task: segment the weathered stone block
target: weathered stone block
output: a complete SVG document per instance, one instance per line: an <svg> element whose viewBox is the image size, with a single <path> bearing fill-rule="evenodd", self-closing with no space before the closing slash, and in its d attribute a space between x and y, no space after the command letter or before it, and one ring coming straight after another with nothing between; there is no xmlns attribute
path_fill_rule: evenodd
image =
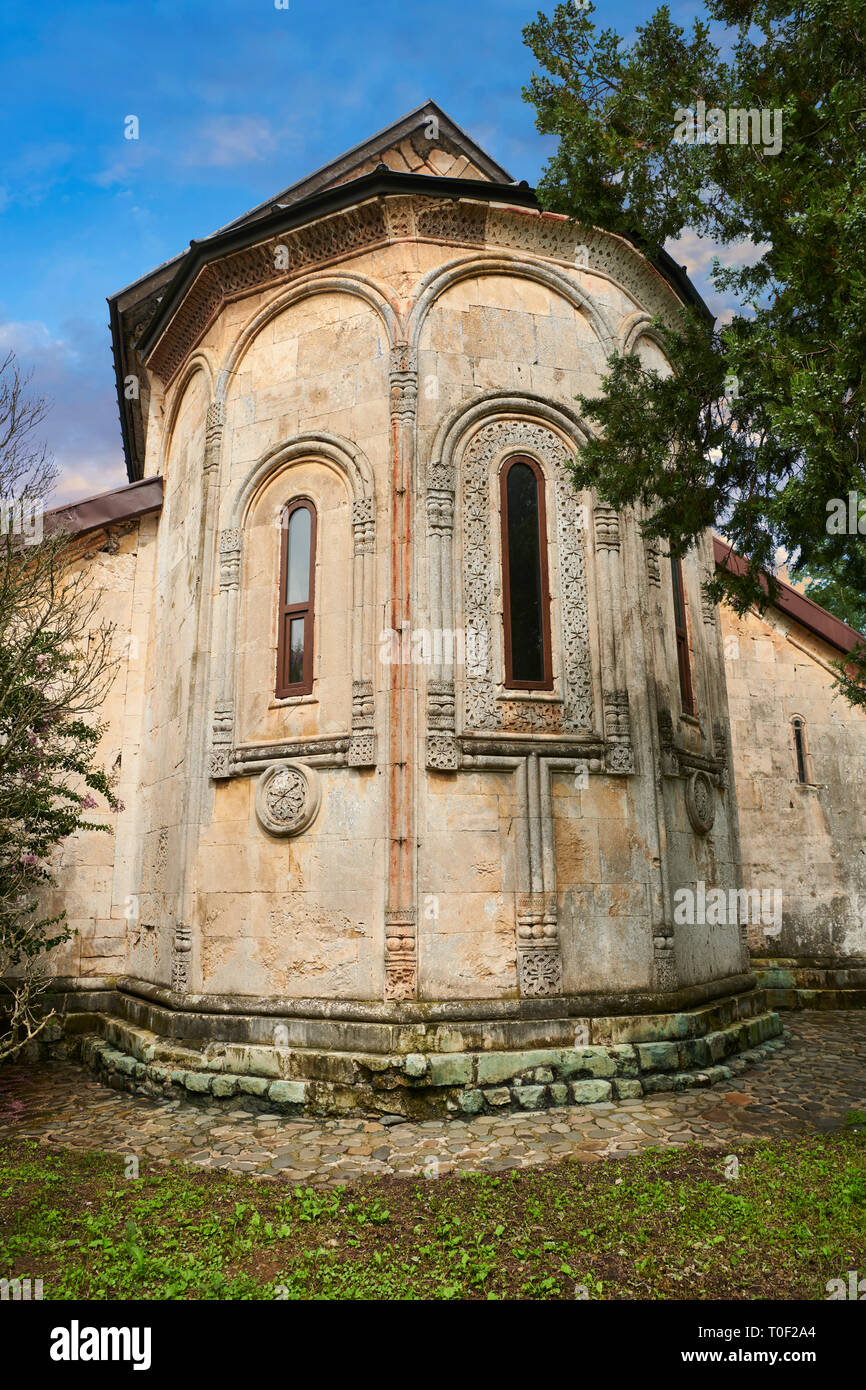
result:
<svg viewBox="0 0 866 1390"><path fill-rule="evenodd" d="M617 1077L612 1081L613 1093L616 1099L623 1100L637 1099L642 1096L643 1092L642 1084L639 1080Z"/></svg>
<svg viewBox="0 0 866 1390"><path fill-rule="evenodd" d="M460 1108L464 1113L471 1114L476 1114L482 1111L484 1107L484 1097L481 1090L472 1090L461 1093L458 1099Z"/></svg>
<svg viewBox="0 0 866 1390"><path fill-rule="evenodd" d="M484 1095L488 1103L492 1106L498 1108L504 1107L510 1105L512 1099L511 1093L507 1087L501 1087L497 1088L484 1089Z"/></svg>
<svg viewBox="0 0 866 1390"><path fill-rule="evenodd" d="M574 1102L578 1104L589 1104L611 1100L611 1083L603 1080L584 1080L571 1083L571 1091Z"/></svg>
<svg viewBox="0 0 866 1390"><path fill-rule="evenodd" d="M604 1048L590 1046L582 1049L570 1049L562 1053L562 1060L558 1068L558 1075L564 1079L583 1076L601 1078L612 1077L616 1072L616 1063Z"/></svg>
<svg viewBox="0 0 866 1390"><path fill-rule="evenodd" d="M306 1083L302 1081L273 1081L268 1090L268 1097L273 1103L288 1104L303 1104L306 1096Z"/></svg>
<svg viewBox="0 0 866 1390"><path fill-rule="evenodd" d="M425 1055L416 1053L407 1055L403 1064L403 1068L407 1076L414 1078L418 1078L422 1077L426 1074L428 1067L428 1061Z"/></svg>
<svg viewBox="0 0 866 1390"><path fill-rule="evenodd" d="M504 1053L485 1053L478 1057L478 1083L499 1083L532 1071L536 1068L546 1066L555 1067L559 1064L562 1054L558 1051L542 1050Z"/></svg>
<svg viewBox="0 0 866 1390"><path fill-rule="evenodd" d="M221 1098L227 1098L237 1094L239 1078L231 1075L221 1075L213 1078L211 1089L212 1094L216 1097Z"/></svg>
<svg viewBox="0 0 866 1390"><path fill-rule="evenodd" d="M447 1086L464 1085L472 1080L472 1059L468 1054L431 1055L429 1059L429 1076L431 1084L437 1086Z"/></svg>
<svg viewBox="0 0 866 1390"><path fill-rule="evenodd" d="M199 1094L204 1094L209 1093L214 1078L204 1073L188 1072L184 1074L183 1083L186 1089L192 1093Z"/></svg>
<svg viewBox="0 0 866 1390"><path fill-rule="evenodd" d="M542 1109L544 1103L546 1088L542 1085L531 1085L514 1087L514 1096L518 1103L523 1109L532 1110Z"/></svg>
<svg viewBox="0 0 866 1390"><path fill-rule="evenodd" d="M245 1076L239 1077L239 1084L240 1092L255 1096L263 1096L271 1083L265 1078L261 1077Z"/></svg>
<svg viewBox="0 0 866 1390"><path fill-rule="evenodd" d="M636 1049L641 1070L645 1072L674 1071L678 1068L679 1062L677 1044L672 1042L652 1042L637 1044Z"/></svg>
<svg viewBox="0 0 866 1390"><path fill-rule="evenodd" d="M568 1103L569 1091L568 1086L564 1083L560 1082L549 1085L549 1091L552 1103L556 1106L562 1106Z"/></svg>

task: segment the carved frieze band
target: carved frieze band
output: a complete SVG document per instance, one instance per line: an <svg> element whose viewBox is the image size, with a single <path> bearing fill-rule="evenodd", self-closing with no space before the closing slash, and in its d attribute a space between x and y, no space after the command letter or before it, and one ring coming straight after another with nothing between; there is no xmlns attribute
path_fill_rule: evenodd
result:
<svg viewBox="0 0 866 1390"><path fill-rule="evenodd" d="M227 300L247 295L366 248L409 237L491 248L507 247L610 277L651 314L669 315L678 308L675 295L635 250L620 238L531 211L490 206L471 199L445 200L399 195L367 202L296 229L282 231L266 242L225 256L202 267L168 327L150 355L148 366L167 382L173 377ZM159 308L155 299L150 314Z"/></svg>

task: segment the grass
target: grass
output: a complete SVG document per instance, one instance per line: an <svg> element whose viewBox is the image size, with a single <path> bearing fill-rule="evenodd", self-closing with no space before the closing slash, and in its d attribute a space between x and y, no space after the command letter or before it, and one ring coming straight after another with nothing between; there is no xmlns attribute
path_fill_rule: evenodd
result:
<svg viewBox="0 0 866 1390"><path fill-rule="evenodd" d="M72 1153L18 1140L0 1157L0 1276L43 1278L45 1299L435 1299L825 1299L827 1280L866 1268L866 1138L855 1121L844 1132L740 1147L738 1178L726 1177L726 1155L694 1146L583 1166L573 1161L499 1175L450 1176L436 1180L384 1178L336 1189L314 1189L174 1165L142 1167L139 1179L125 1179L123 1160L113 1155Z"/></svg>

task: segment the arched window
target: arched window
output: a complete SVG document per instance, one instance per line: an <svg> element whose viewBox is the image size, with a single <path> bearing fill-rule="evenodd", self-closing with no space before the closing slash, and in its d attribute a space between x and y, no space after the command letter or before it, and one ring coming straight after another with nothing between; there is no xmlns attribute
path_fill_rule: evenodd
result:
<svg viewBox="0 0 866 1390"><path fill-rule="evenodd" d="M550 630L550 601L548 580L544 477L537 463L529 458L512 458L505 463L500 475L502 542L503 598L505 638L505 683L508 688L531 690L549 690L553 688Z"/></svg>
<svg viewBox="0 0 866 1390"><path fill-rule="evenodd" d="M800 716L794 716L791 721L798 781L802 784L809 784L805 730L805 720Z"/></svg>
<svg viewBox="0 0 866 1390"><path fill-rule="evenodd" d="M671 556L676 644L681 700L683 713L691 716L695 715L695 709L689 648L684 582L681 559Z"/></svg>
<svg viewBox="0 0 866 1390"><path fill-rule="evenodd" d="M317 518L315 507L309 499L299 498L289 503L283 511L278 622L278 653L275 697L280 698L311 693L313 681L314 593Z"/></svg>

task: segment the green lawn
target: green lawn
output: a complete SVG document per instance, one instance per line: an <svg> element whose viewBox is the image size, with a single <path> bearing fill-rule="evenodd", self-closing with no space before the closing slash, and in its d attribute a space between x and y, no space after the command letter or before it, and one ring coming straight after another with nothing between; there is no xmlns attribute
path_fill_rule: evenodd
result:
<svg viewBox="0 0 866 1390"><path fill-rule="evenodd" d="M726 1155L694 1147L583 1166L573 1161L499 1176L452 1176L440 1179L371 1179L343 1189L313 1189L178 1166L143 1166L138 1180L125 1179L122 1159L111 1155L58 1152L24 1140L8 1146L0 1161L0 1276L43 1278L45 1298L124 1299L575 1299L826 1298L826 1281L866 1267L866 1137L855 1123L846 1132L739 1147L739 1178L725 1177Z"/></svg>

